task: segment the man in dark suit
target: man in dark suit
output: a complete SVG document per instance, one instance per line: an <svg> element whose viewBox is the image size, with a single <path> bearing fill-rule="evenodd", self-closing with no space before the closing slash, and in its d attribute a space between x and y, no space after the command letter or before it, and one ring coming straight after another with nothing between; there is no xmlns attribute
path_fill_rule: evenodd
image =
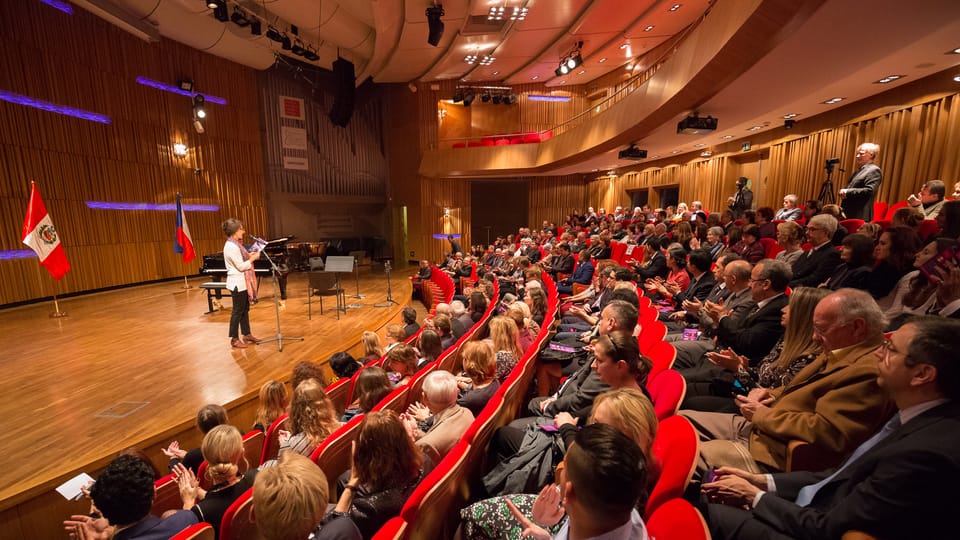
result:
<svg viewBox="0 0 960 540"><path fill-rule="evenodd" d="M718 347L729 347L741 355L748 357L753 365L758 364L770 351L783 333L781 322L782 310L789 300L784 293L791 274L790 267L781 261L766 259L759 262L752 270L750 280L751 296L757 305L744 317L738 321L730 317L725 313L719 313L717 319L717 329Z"/></svg>
<svg viewBox="0 0 960 540"><path fill-rule="evenodd" d="M841 207L847 219L862 219L868 222L873 220L873 207L876 193L882 181L882 171L874 162L879 151L879 146L874 143L863 143L858 148L856 154L857 169L851 176L846 188L840 189Z"/></svg>
<svg viewBox="0 0 960 540"><path fill-rule="evenodd" d="M635 267L638 282L642 282L648 279L659 277L666 278L668 271L666 257L658 244L652 241L650 246L654 250L653 254L648 262L645 266L639 266ZM661 245L663 239L659 239Z"/></svg>
<svg viewBox="0 0 960 540"><path fill-rule="evenodd" d="M704 493L713 501L741 508L709 504L706 513L714 539L840 538L846 531L857 530L888 540L955 537L958 505L953 479L960 477L960 364L954 352L960 348L960 321L931 317L912 319L894 333L875 354L879 361L877 383L896 403L898 410L891 421L870 439L863 443L839 469L820 473L800 472L766 475L726 467L718 469L718 480L703 486Z"/></svg>
<svg viewBox="0 0 960 540"><path fill-rule="evenodd" d="M817 287L831 276L836 268L841 264L840 253L832 244L832 239L838 225L837 220L832 216L825 214L819 214L810 218L806 230L807 240L814 246L799 256L792 265L793 276L789 286L793 287L804 286Z"/></svg>
<svg viewBox="0 0 960 540"><path fill-rule="evenodd" d="M742 217L744 212L752 208L753 198L753 193L747 185L749 180L745 177L741 177L736 181L737 191L733 196L728 197L728 206L735 219Z"/></svg>
<svg viewBox="0 0 960 540"><path fill-rule="evenodd" d="M565 243L561 243L557 246L559 254L550 257L549 264L544 265L553 278L556 280L558 274L568 274L572 273L575 263L574 257L571 253L569 245Z"/></svg>
<svg viewBox="0 0 960 540"><path fill-rule="evenodd" d="M683 303L686 301L703 302L713 289L715 284L714 274L709 270L713 262L709 251L702 249L692 250L688 257L687 269L691 276L691 280L686 290L681 292L675 284L668 284L667 289L673 295L676 311L683 310ZM670 323L670 315L661 313L660 320L666 323Z"/></svg>

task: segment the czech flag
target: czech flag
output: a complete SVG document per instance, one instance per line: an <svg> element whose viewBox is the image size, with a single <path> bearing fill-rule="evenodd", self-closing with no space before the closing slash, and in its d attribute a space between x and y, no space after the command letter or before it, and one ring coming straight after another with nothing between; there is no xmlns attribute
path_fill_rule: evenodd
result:
<svg viewBox="0 0 960 540"><path fill-rule="evenodd" d="M190 232L181 203L181 196L178 192L176 207L176 228L174 250L175 253L181 253L183 263L188 263L195 258L195 251Z"/></svg>
<svg viewBox="0 0 960 540"><path fill-rule="evenodd" d="M70 269L70 265L60 241L58 234L47 211L35 184L31 182L31 193L23 227L22 242L33 250L40 259L40 264L47 269L55 280L60 280Z"/></svg>

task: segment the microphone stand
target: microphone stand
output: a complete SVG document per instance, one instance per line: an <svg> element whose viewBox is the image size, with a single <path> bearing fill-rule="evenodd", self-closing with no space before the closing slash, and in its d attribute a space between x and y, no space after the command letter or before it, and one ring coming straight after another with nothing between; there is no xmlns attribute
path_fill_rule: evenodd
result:
<svg viewBox="0 0 960 540"><path fill-rule="evenodd" d="M266 253L265 246L260 251L270 264L272 270L271 274L273 283L276 323L276 337L262 340L260 343L266 343L275 341L278 342L278 351L282 353L284 340L291 341L304 341L304 337L284 337L281 332L279 306L280 298L278 287L278 277L280 270L271 257ZM266 241L255 236L250 236L261 243L266 244Z"/></svg>
<svg viewBox="0 0 960 540"><path fill-rule="evenodd" d="M391 264L388 259L385 263L385 269L387 284L387 295L386 302L377 304L375 304L375 307L382 308L391 306L391 304L395 305L399 305L399 303L393 300L392 295L391 283L390 280Z"/></svg>

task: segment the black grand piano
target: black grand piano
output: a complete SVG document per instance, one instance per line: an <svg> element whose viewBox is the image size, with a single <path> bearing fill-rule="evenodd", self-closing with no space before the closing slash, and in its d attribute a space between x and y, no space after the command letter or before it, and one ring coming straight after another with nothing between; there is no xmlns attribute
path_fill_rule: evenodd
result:
<svg viewBox="0 0 960 540"><path fill-rule="evenodd" d="M222 296L222 291L226 290L225 277L227 272L223 252L202 255L202 265L199 270L199 274L210 275L214 281L201 284L200 288L208 291L208 314L214 312L214 297L218 302ZM286 284L288 272L286 268L286 242L291 238L282 238L269 241L263 251L269 255L281 270L277 277L282 300L286 300ZM254 271L258 279L270 276L272 271L270 261L264 256L254 262Z"/></svg>

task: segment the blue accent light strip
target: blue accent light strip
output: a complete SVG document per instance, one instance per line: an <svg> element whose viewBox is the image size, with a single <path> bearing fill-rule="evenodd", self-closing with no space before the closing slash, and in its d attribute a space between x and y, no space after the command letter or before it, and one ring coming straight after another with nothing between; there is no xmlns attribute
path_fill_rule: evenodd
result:
<svg viewBox="0 0 960 540"><path fill-rule="evenodd" d="M144 77L138 76L135 81L142 85L161 90L189 97L199 94L204 97L205 102L214 103L220 105L228 104L225 98L207 94L183 90L178 87Z"/></svg>
<svg viewBox="0 0 960 540"><path fill-rule="evenodd" d="M460 238L461 236L460 234L446 233L435 233L432 235L434 239L439 239L444 240L448 238L448 236L452 236L456 239Z"/></svg>
<svg viewBox="0 0 960 540"><path fill-rule="evenodd" d="M527 96L528 100L533 101L561 102L568 102L572 99L570 96L552 95L545 95L531 94Z"/></svg>
<svg viewBox="0 0 960 540"><path fill-rule="evenodd" d="M147 203L123 203L99 201L86 201L85 203L88 208L102 210L148 211L176 211L176 203L165 204ZM182 206L184 211L192 211L215 212L220 210L219 205L209 205L183 204Z"/></svg>
<svg viewBox="0 0 960 540"><path fill-rule="evenodd" d="M65 13L72 15L74 13L72 7L68 4L60 0L40 0L41 2L50 6Z"/></svg>
<svg viewBox="0 0 960 540"><path fill-rule="evenodd" d="M16 104L35 108L46 111L82 119L106 124L110 124L112 120L109 116L57 104L6 91L0 90L0 100Z"/></svg>
<svg viewBox="0 0 960 540"><path fill-rule="evenodd" d="M0 260L8 260L26 258L36 258L37 256L33 250L27 249L21 250L0 250Z"/></svg>

